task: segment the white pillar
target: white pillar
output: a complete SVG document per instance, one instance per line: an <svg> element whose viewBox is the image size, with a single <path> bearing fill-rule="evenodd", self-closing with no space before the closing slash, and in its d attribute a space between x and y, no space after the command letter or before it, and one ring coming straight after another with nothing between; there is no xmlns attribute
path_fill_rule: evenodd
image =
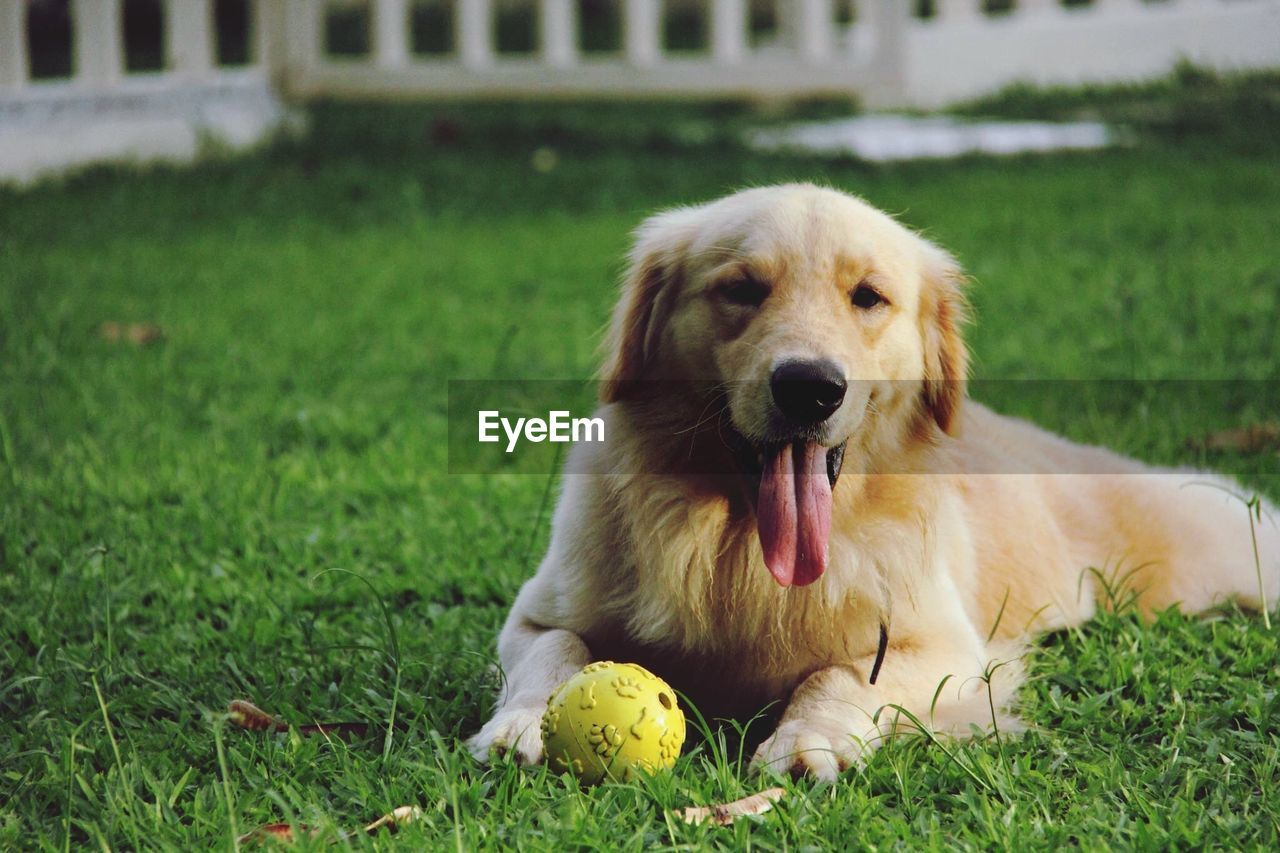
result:
<svg viewBox="0 0 1280 853"><path fill-rule="evenodd" d="M399 68L408 64L410 56L408 33L408 18L409 10L406 0L375 0L373 11L374 23L373 36L374 63L383 68Z"/></svg>
<svg viewBox="0 0 1280 853"><path fill-rule="evenodd" d="M118 83L124 72L121 12L120 0L72 0L72 13L75 66L74 76L77 80L90 86L105 87Z"/></svg>
<svg viewBox="0 0 1280 853"><path fill-rule="evenodd" d="M166 48L168 69L188 75L195 76L207 75L214 65L213 54L214 49L211 0L167 0L166 25L167 29Z"/></svg>
<svg viewBox="0 0 1280 853"><path fill-rule="evenodd" d="M540 31L542 58L546 64L556 67L569 67L577 62L577 0L540 0Z"/></svg>
<svg viewBox="0 0 1280 853"><path fill-rule="evenodd" d="M943 21L949 21L970 20L982 17L981 0L936 0L936 20Z"/></svg>
<svg viewBox="0 0 1280 853"><path fill-rule="evenodd" d="M313 68L324 53L324 11L322 4L308 0L284 0L287 4L284 11L283 32L284 57L280 61L280 66L287 74L290 70Z"/></svg>
<svg viewBox="0 0 1280 853"><path fill-rule="evenodd" d="M881 101L891 103L899 101L906 93L909 82L906 78L905 36L910 14L909 5L899 0L866 0L862 8L869 14L860 19L860 27L864 23L871 28L874 38L874 49L872 55L873 75L879 90L878 96Z"/></svg>
<svg viewBox="0 0 1280 853"><path fill-rule="evenodd" d="M649 66L655 64L661 58L661 9L660 0L625 0L624 15L624 28L625 52L629 63L638 66Z"/></svg>
<svg viewBox="0 0 1280 853"><path fill-rule="evenodd" d="M808 62L821 62L831 55L833 28L833 9L831 0L799 0L797 27L797 47L802 60Z"/></svg>
<svg viewBox="0 0 1280 853"><path fill-rule="evenodd" d="M715 61L725 64L734 64L740 62L746 55L749 20L746 0L714 0L712 7L711 24L711 38L712 54Z"/></svg>
<svg viewBox="0 0 1280 853"><path fill-rule="evenodd" d="M0 89L21 87L28 79L28 62L26 32L25 0L0 0Z"/></svg>
<svg viewBox="0 0 1280 853"><path fill-rule="evenodd" d="M250 62L266 70L273 77L283 71L287 54L286 27L287 22L285 0L252 0L250 32L251 43Z"/></svg>
<svg viewBox="0 0 1280 853"><path fill-rule="evenodd" d="M492 61L493 57L491 0L455 0L456 38L459 56L463 64L472 68L488 66Z"/></svg>

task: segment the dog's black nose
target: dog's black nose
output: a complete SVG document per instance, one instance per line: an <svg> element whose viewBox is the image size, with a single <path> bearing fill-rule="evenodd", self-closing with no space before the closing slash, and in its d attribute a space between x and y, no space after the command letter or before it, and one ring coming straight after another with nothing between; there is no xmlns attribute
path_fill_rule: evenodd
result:
<svg viewBox="0 0 1280 853"><path fill-rule="evenodd" d="M771 393L778 408L790 421L807 425L820 423L832 415L843 401L847 387L847 383L837 365L828 360L793 360L782 363L774 371L771 378Z"/></svg>

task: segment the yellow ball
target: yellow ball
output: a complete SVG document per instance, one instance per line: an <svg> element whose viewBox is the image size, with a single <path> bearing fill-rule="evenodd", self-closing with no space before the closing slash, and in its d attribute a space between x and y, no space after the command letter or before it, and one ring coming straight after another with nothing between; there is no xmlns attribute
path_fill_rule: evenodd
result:
<svg viewBox="0 0 1280 853"><path fill-rule="evenodd" d="M670 687L661 679L636 664L597 661L562 683L551 695L541 726L548 763L556 772L571 771L583 784L594 785L608 778L615 780L629 779L637 769L647 772L672 768L680 752L686 733L684 716Z"/></svg>

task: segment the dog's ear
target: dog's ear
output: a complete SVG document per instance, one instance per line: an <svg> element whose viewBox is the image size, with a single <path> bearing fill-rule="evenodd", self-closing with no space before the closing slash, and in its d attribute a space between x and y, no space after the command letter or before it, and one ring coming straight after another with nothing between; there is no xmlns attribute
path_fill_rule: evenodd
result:
<svg viewBox="0 0 1280 853"><path fill-rule="evenodd" d="M923 407L945 433L954 434L958 427L960 408L966 395L966 381L969 365L969 353L962 336L962 328L969 318L969 312L964 290L967 280L957 262L947 252L925 241L922 265L921 332L924 345L924 387L922 397Z"/></svg>
<svg viewBox="0 0 1280 853"><path fill-rule="evenodd" d="M651 216L637 230L619 300L603 344L604 359L600 373L602 402L610 403L625 399L636 381L643 377L654 358L658 341L681 271L680 257L688 243L690 209L679 209Z"/></svg>

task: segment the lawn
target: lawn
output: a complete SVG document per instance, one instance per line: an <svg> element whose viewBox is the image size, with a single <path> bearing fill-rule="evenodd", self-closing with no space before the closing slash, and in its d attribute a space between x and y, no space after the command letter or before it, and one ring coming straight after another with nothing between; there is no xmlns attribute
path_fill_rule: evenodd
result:
<svg viewBox="0 0 1280 853"><path fill-rule="evenodd" d="M1235 378L1240 423L1275 415L1265 392L1280 375L1280 83L1222 83L1187 75L1162 87L1109 95L1098 108L1131 121L1135 145L1105 153L894 166L752 154L733 143L732 130L764 118L741 106L316 106L311 138L191 170L97 171L27 191L0 190L0 720L0 848L224 848L255 825L286 820L319 827L327 840L399 806L418 804L424 815L397 836L351 837L351 846L588 848L1025 847L1280 847L1280 647L1259 616L1230 612L1202 620L1166 613L1152 626L1123 611L1041 643L1020 699L1032 732L958 745L899 739L833 787L794 781L776 812L726 828L682 826L669 810L739 797L765 785L747 772L733 725L698 736L672 775L584 792L543 770L475 766L460 745L489 711L495 631L546 540L545 475L448 473L445 380L589 377L630 229L650 210L764 182L811 178L859 193L955 251L974 277L976 375L984 378L1178 380L1194 392ZM1092 412L1067 400L1038 413L1051 427L1154 460L1204 464L1244 474L1249 488L1280 500L1276 456L1206 455L1183 442L1220 424L1207 414L1165 425L1159 399L1098 433ZM291 721L361 720L369 733L349 739L251 733L228 725L224 708L241 697ZM980 105L985 112L1046 113L1089 106L1087 98L1022 94ZM157 324L164 339L142 346L103 337L103 322Z"/></svg>

